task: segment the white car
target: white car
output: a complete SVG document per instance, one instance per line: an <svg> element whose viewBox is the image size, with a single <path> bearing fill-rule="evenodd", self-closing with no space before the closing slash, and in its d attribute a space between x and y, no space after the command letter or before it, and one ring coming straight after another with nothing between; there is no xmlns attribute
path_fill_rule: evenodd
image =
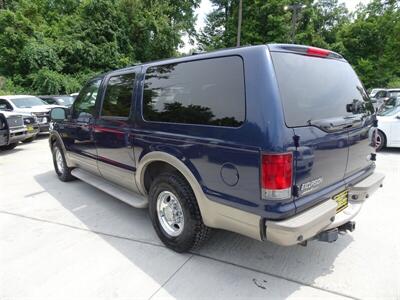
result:
<svg viewBox="0 0 400 300"><path fill-rule="evenodd" d="M13 112L20 113L31 113L35 115L39 124L40 132L49 132L50 110L55 107L61 107L57 105L50 105L45 102L39 98L34 96L24 95L10 95L8 96L0 96L0 110Z"/></svg>
<svg viewBox="0 0 400 300"><path fill-rule="evenodd" d="M386 110L378 114L378 133L376 137L376 150L378 151L385 147L400 147L400 106L396 106L398 107L393 107Z"/></svg>

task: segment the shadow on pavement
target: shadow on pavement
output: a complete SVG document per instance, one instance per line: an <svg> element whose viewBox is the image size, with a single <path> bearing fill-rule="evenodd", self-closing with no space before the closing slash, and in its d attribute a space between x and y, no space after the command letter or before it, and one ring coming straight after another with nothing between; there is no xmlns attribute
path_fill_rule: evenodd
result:
<svg viewBox="0 0 400 300"><path fill-rule="evenodd" d="M220 230L216 230L209 241L200 250L193 252L195 256L205 257L213 260L212 264L227 263L233 268L242 267L258 273L243 272L237 268L237 275L243 277L242 273L255 274L253 278L247 278L250 287L271 290L283 288L270 285L264 278L268 275L281 279L289 280L290 284L286 281L284 290L275 291L274 295L278 295L283 300L305 285L325 289L316 283L316 279L333 272L335 259L352 241L352 237L348 235L339 236L339 240L332 244L317 242L310 242L307 247L298 246L290 247L281 247L268 242L260 242L232 233ZM166 253L170 256L187 258L187 255L174 253L164 247L155 234L146 210L133 208L81 181L76 181L65 183L59 181L53 171L35 176L35 180L67 210L90 230L99 233L106 233L99 235L129 260L161 285L165 284L165 279L160 277L158 269L136 253L138 245L151 248L157 253ZM178 294L174 294L174 290L168 290L168 284L162 287L174 298L184 298ZM221 276L221 273L204 276L213 282L213 276ZM111 237L116 236L133 241L134 243L121 242L121 238ZM333 291L339 294L344 291ZM246 291L242 291L246 296Z"/></svg>
<svg viewBox="0 0 400 300"><path fill-rule="evenodd" d="M23 150L24 149L20 149L18 145L17 147L11 150L0 150L0 157L3 156L10 155L18 152Z"/></svg>
<svg viewBox="0 0 400 300"><path fill-rule="evenodd" d="M378 152L378 156L380 154L392 153L395 154L397 154L395 153L400 154L400 148L396 148L393 147L389 148L385 148Z"/></svg>

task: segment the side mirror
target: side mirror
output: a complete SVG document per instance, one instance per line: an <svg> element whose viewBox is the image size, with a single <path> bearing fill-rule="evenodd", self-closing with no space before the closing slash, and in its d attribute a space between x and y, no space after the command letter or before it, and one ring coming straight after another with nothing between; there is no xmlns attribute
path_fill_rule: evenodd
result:
<svg viewBox="0 0 400 300"><path fill-rule="evenodd" d="M51 110L50 116L52 121L64 121L67 117L67 113L65 109L60 107L56 107Z"/></svg>

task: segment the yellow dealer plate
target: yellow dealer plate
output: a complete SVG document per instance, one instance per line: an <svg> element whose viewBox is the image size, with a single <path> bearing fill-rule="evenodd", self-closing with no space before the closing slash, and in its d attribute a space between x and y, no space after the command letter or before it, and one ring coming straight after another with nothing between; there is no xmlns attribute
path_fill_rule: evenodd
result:
<svg viewBox="0 0 400 300"><path fill-rule="evenodd" d="M31 125L27 125L27 131L29 132L33 132L34 130L33 126Z"/></svg>
<svg viewBox="0 0 400 300"><path fill-rule="evenodd" d="M333 198L338 204L336 211L337 213L345 209L348 205L348 190L345 190L341 192L333 197Z"/></svg>

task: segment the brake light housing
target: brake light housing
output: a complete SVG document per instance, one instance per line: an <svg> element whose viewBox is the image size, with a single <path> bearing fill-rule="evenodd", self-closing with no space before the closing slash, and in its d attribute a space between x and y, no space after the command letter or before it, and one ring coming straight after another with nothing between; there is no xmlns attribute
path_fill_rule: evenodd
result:
<svg viewBox="0 0 400 300"><path fill-rule="evenodd" d="M272 154L268 153L262 154L261 165L261 186L262 198L268 200L283 200L291 198L292 194L293 168L293 155L292 151L287 153L282 153Z"/></svg>
<svg viewBox="0 0 400 300"><path fill-rule="evenodd" d="M306 52L308 56L309 55L323 57L327 57L329 56L331 52L328 50L323 49L314 47L308 47Z"/></svg>

